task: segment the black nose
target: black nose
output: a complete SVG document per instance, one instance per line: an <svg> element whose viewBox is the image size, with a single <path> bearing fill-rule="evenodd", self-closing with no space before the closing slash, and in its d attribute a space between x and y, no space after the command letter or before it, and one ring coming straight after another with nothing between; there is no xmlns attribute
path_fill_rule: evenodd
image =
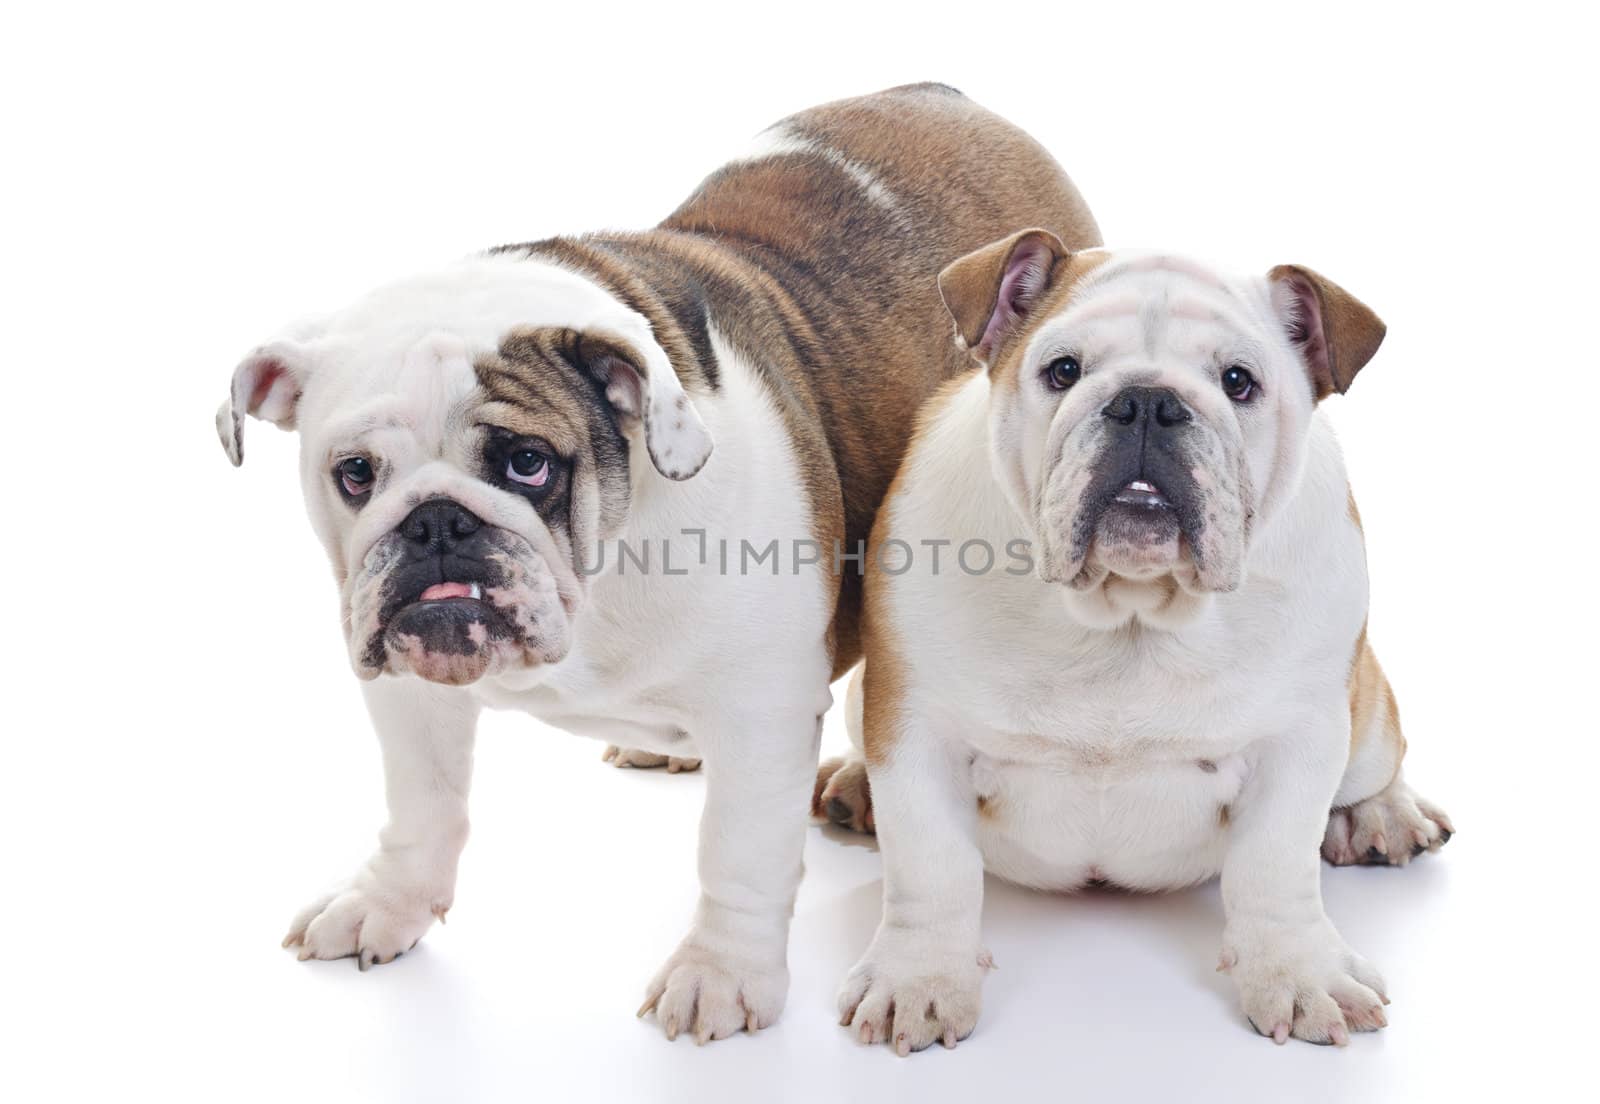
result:
<svg viewBox="0 0 1600 1104"><path fill-rule="evenodd" d="M478 517L452 500L440 498L426 501L414 509L397 527L404 538L419 549L431 552L443 552L476 532L482 523Z"/></svg>
<svg viewBox="0 0 1600 1104"><path fill-rule="evenodd" d="M1102 410L1103 416L1122 426L1132 427L1139 423L1152 421L1161 429L1169 429L1191 422L1193 413L1174 391L1168 388L1146 387L1127 387L1113 397Z"/></svg>

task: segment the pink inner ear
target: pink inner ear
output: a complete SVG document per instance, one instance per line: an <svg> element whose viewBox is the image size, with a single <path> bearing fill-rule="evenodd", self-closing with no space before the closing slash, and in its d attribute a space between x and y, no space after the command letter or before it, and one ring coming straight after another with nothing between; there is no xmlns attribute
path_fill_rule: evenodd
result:
<svg viewBox="0 0 1600 1104"><path fill-rule="evenodd" d="M284 375L286 370L280 362L273 360L259 361L254 374L253 386L245 409L252 413L260 411L267 401L274 386Z"/></svg>
<svg viewBox="0 0 1600 1104"><path fill-rule="evenodd" d="M1010 255L1000 286L995 306L979 343L979 349L986 351L992 350L1002 335L1026 316L1047 283L1054 256L1048 246L1036 238L1019 245Z"/></svg>
<svg viewBox="0 0 1600 1104"><path fill-rule="evenodd" d="M284 361L272 355L259 355L245 364L239 390L248 398L243 407L243 411L270 422L287 425L292 418L300 391L300 383ZM240 406L236 394L235 407Z"/></svg>
<svg viewBox="0 0 1600 1104"><path fill-rule="evenodd" d="M590 368L605 386L606 397L621 413L641 417L644 409L643 390L643 381L635 366L622 359L611 356L601 356L590 362Z"/></svg>
<svg viewBox="0 0 1600 1104"><path fill-rule="evenodd" d="M1318 298L1314 288L1302 277L1295 275L1286 279L1285 283L1291 294L1286 320L1291 341L1299 347L1320 397L1333 388L1333 377L1328 344Z"/></svg>

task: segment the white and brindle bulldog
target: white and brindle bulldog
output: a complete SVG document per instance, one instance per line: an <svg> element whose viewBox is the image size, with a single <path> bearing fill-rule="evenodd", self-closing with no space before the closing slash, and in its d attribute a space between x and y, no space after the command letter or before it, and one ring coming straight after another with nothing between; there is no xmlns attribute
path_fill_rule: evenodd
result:
<svg viewBox="0 0 1600 1104"><path fill-rule="evenodd" d="M1305 267L1280 266L1263 277L1232 279L1173 256L1070 250L1050 232L1018 232L951 264L939 278L959 339L984 369L950 383L929 403L873 530L864 616L865 678L851 691L853 735L866 760L825 765L821 804L839 821L877 829L885 864L884 913L875 939L840 991L842 1022L905 1053L973 1031L987 958L979 935L984 869L1023 885L1061 891L1106 884L1145 892L1188 886L1221 873L1226 922L1220 967L1235 977L1249 1022L1270 1038L1344 1044L1350 1031L1384 1026L1382 978L1343 941L1323 909L1317 861L1402 863L1449 840L1450 819L1412 792L1400 773L1404 747L1394 697L1366 638L1368 589L1362 531L1322 398L1346 390L1383 339L1383 323L1351 295Z"/></svg>
<svg viewBox="0 0 1600 1104"><path fill-rule="evenodd" d="M344 885L302 911L285 941L305 958L357 957L362 968L402 954L451 906L467 815L475 721L483 706L522 710L556 726L663 758L705 758L707 776L699 858L702 897L687 935L648 987L646 1003L670 1038L683 1031L702 1041L773 1023L787 994L786 945L830 680L859 659L860 552L924 398L967 366L951 345L935 279L940 266L1019 225L1050 224L1079 248L1098 244L1094 222L1062 169L1029 137L945 86L919 85L815 108L769 128L753 153L721 168L655 231L559 239L503 249L379 290L345 309L265 343L239 364L217 425L228 455L239 463L246 414L300 431L303 496L339 583L343 629L382 746L389 814L376 854Z"/></svg>

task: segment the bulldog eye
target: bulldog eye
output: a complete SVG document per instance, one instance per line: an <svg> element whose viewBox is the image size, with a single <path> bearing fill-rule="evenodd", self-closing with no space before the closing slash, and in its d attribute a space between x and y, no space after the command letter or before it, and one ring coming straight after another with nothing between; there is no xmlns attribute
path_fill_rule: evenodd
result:
<svg viewBox="0 0 1600 1104"><path fill-rule="evenodd" d="M547 481L551 471L549 460L544 454L532 449L523 449L513 453L508 462L505 474L509 480L532 487L543 486Z"/></svg>
<svg viewBox="0 0 1600 1104"><path fill-rule="evenodd" d="M351 497L356 497L366 494L370 489L374 480L374 473L370 460L364 457L351 457L340 462L336 468L336 474L340 485L345 494Z"/></svg>
<svg viewBox="0 0 1600 1104"><path fill-rule="evenodd" d="M1225 393L1231 399L1236 402L1247 402L1256 390L1256 381L1249 371L1236 364L1225 369L1221 375L1221 383Z"/></svg>
<svg viewBox="0 0 1600 1104"><path fill-rule="evenodd" d="M1047 384L1052 390L1065 391L1078 381L1081 375L1081 365L1077 358L1072 356L1064 356L1051 361L1046 367L1045 376Z"/></svg>

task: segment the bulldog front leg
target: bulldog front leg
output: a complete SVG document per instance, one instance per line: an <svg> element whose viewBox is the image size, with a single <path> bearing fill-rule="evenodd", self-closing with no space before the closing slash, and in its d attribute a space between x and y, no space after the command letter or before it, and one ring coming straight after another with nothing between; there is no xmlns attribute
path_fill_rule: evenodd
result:
<svg viewBox="0 0 1600 1104"><path fill-rule="evenodd" d="M877 810L877 831L884 869L883 916L871 946L844 980L837 999L841 1020L863 1043L888 1042L902 1057L938 1041L948 1048L971 1033L979 1016L982 972L993 963L981 946L980 927L983 892L983 859L977 843L976 797L965 758L953 744L928 740L914 746L903 736L883 762L870 766L872 796Z"/></svg>
<svg viewBox="0 0 1600 1104"><path fill-rule="evenodd" d="M688 1032L700 1043L772 1025L782 1011L789 981L786 959L787 937L802 866L808 802L820 738L820 720L815 709L799 707L780 714L759 712L719 719L695 736L705 754L706 798L702 815L698 865L702 893L690 931L648 986L640 1017L652 1010L669 1039Z"/></svg>
<svg viewBox="0 0 1600 1104"><path fill-rule="evenodd" d="M1257 1031L1281 1044L1291 1035L1314 1043L1346 1045L1349 1030L1373 1030L1386 1026L1384 984L1378 972L1345 944L1324 911L1320 883L1320 848L1330 804L1345 764L1348 727L1337 722L1348 714L1340 706L1315 730L1278 738L1265 748L1230 813L1230 843L1221 877L1226 926L1219 969L1231 973L1238 986L1245 1013Z"/></svg>
<svg viewBox="0 0 1600 1104"><path fill-rule="evenodd" d="M467 805L478 703L465 691L409 679L386 678L362 684L382 748L389 819L379 836L380 847L355 875L299 912L282 944L300 947L300 959L357 957L360 968L390 961L413 946L437 917L441 922L452 903L459 856L468 835Z"/></svg>

